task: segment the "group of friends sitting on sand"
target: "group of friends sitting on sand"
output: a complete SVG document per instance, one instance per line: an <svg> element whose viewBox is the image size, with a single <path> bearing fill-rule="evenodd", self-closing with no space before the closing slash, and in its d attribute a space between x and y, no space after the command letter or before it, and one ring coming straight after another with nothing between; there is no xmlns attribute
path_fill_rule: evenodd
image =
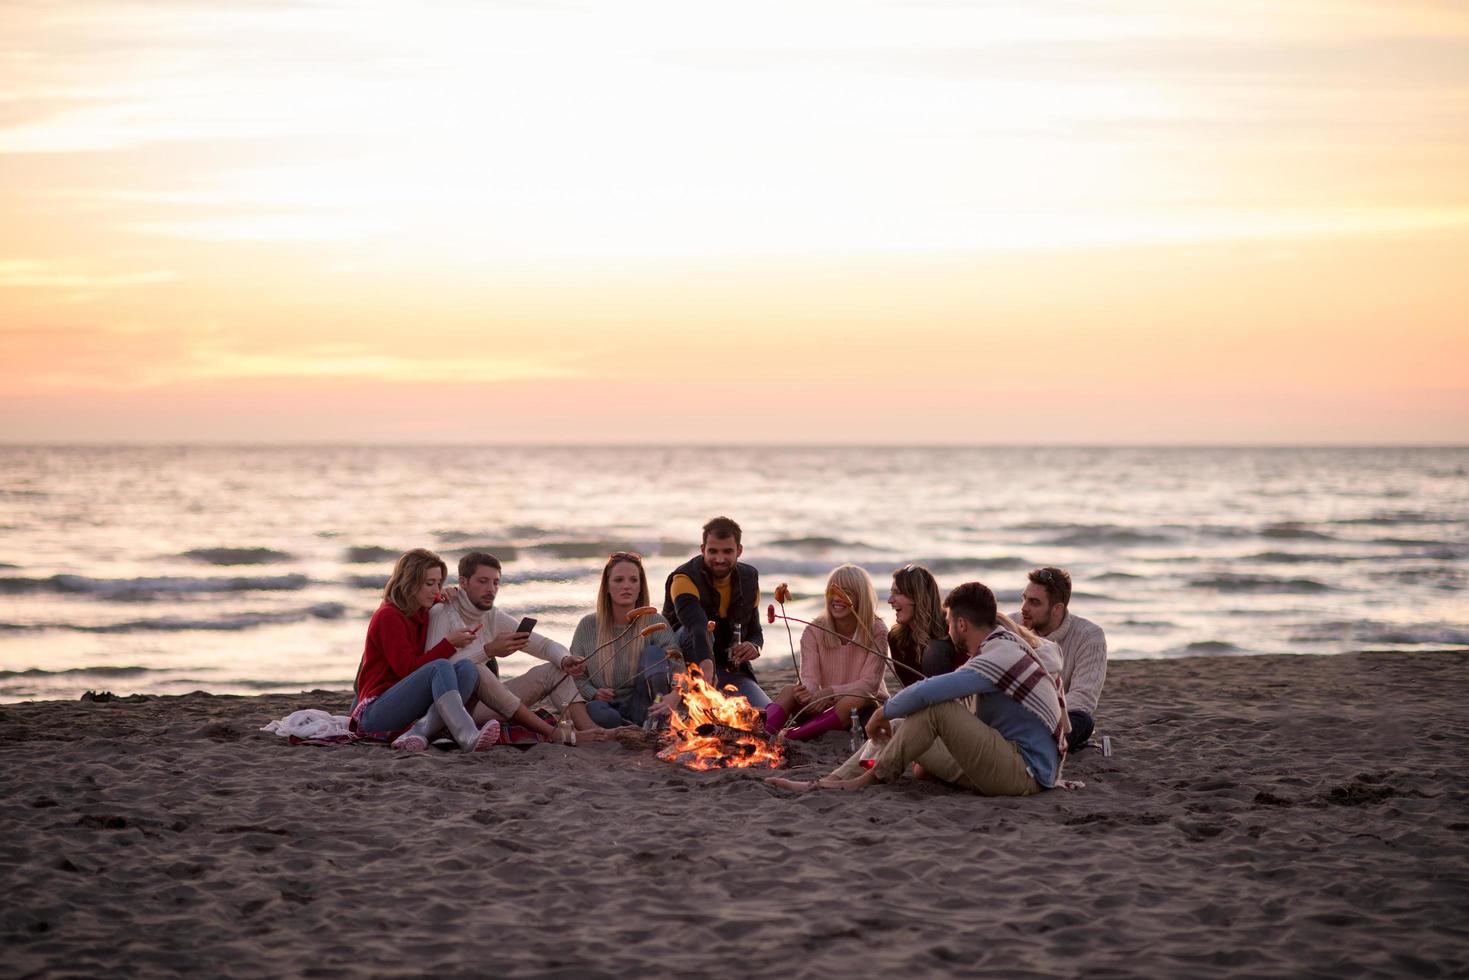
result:
<svg viewBox="0 0 1469 980"><path fill-rule="evenodd" d="M456 587L446 588L447 566L434 552L417 548L400 556L384 589L384 601L371 619L354 687L351 731L388 740L400 751L421 751L444 732L465 751L480 752L501 740L502 727L514 725L533 738L558 741L557 721L587 735L663 721L680 707L674 673L695 668L711 684L763 710L765 731L792 740L811 739L859 721L871 742L830 775L811 784L777 777L769 781L788 789L857 789L912 773L985 795L1025 796L1057 785L1066 755L1088 745L1106 672L1106 640L1100 627L1071 613L1072 582L1066 569L1045 566L1029 572L1016 619L999 612L993 590L979 582L965 582L944 595L928 569L912 563L895 570L887 600L895 620L890 628L877 616L875 586L864 568L846 563L829 573L824 610L801 634L798 681L769 698L753 671L764 644L758 571L743 560L741 527L725 516L704 524L700 552L673 570L664 582L661 614L649 604L649 583L640 554L613 552L603 568L594 609L578 623L569 650L497 606L503 567L493 554L473 551L459 559ZM523 652L544 662L513 678L501 679L497 661ZM901 689L894 694L886 682L890 670Z"/></svg>

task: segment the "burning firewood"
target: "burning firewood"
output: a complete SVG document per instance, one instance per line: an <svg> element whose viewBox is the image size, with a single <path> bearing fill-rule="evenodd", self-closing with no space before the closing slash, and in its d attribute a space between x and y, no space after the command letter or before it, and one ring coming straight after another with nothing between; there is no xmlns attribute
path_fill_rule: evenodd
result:
<svg viewBox="0 0 1469 980"><path fill-rule="evenodd" d="M695 769L759 767L779 767L784 759L783 746L771 743L763 733L763 712L753 708L742 695L722 692L706 681L697 665L688 665L687 670L674 676L680 708L670 716L669 741L658 757Z"/></svg>
<svg viewBox="0 0 1469 980"><path fill-rule="evenodd" d="M763 739L769 742L770 736L762 731L753 731L713 722L698 725L693 732L701 737L722 739L728 741L735 741L748 737Z"/></svg>

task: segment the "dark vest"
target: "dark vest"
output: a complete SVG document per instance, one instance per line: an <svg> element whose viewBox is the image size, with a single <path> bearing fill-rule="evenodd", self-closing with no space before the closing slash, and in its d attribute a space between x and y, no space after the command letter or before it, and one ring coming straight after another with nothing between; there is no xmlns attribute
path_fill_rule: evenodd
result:
<svg viewBox="0 0 1469 980"><path fill-rule="evenodd" d="M690 578L698 590L700 603L708 620L714 621L717 625L712 638L712 647L717 665L724 668L734 623L742 625L744 640L750 640L758 635L758 612L755 605L759 596L758 571L752 566L737 561L733 575L728 612L724 617L719 616L720 596L704 565L702 556L695 556L669 574L665 582L663 616L676 631L681 625L697 628L703 624L680 624L670 588L674 577L681 574Z"/></svg>

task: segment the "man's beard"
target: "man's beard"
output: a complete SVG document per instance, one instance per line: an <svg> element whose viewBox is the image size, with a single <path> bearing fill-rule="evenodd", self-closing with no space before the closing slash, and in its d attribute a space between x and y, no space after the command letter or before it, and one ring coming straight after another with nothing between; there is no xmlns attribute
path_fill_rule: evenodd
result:
<svg viewBox="0 0 1469 980"><path fill-rule="evenodd" d="M487 602L481 602L470 596L466 592L466 599L477 609L483 612L490 611L493 607L494 600L492 598Z"/></svg>

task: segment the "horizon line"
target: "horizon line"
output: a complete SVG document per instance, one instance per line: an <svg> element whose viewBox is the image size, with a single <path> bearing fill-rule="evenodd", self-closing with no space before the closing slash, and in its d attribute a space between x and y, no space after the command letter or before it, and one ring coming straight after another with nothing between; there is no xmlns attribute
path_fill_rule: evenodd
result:
<svg viewBox="0 0 1469 980"><path fill-rule="evenodd" d="M914 442L910 443L801 441L775 442L659 442L655 441L599 442L515 441L495 442L441 441L422 442L321 440L301 441L247 441L243 440L197 441L163 440L158 441L132 440L107 442L62 440L50 442L0 440L0 449L157 449L178 448L331 449L354 448L396 449L746 449L872 449L893 450L916 449L1346 449L1369 450L1408 449L1469 449L1469 443L1417 442L1379 443L1282 441L1278 442L1170 442L1166 441L1110 442L974 442Z"/></svg>

